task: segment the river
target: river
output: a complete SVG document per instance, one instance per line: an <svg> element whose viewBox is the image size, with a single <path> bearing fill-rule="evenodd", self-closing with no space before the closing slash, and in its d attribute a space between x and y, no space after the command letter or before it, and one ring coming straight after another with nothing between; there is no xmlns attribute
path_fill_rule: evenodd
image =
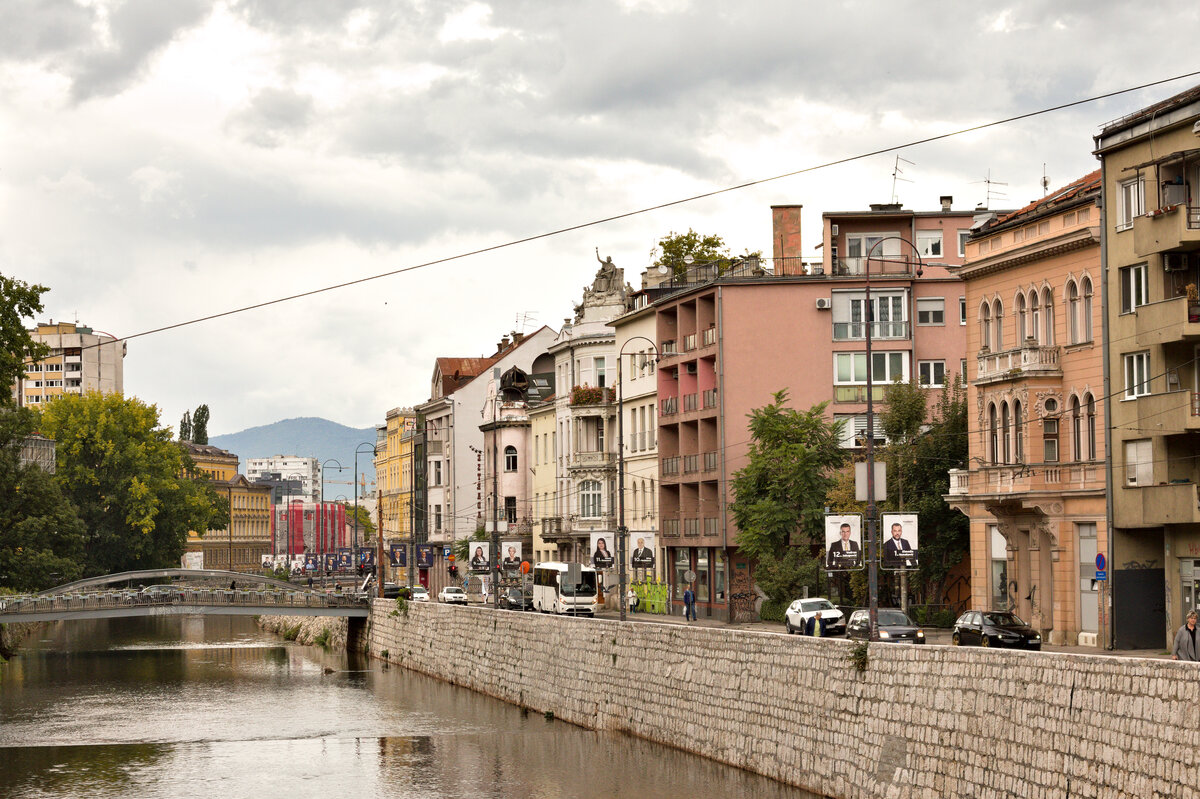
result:
<svg viewBox="0 0 1200 799"><path fill-rule="evenodd" d="M587 731L433 679L356 656L293 644L261 631L249 617L196 616L64 622L48 625L25 641L21 652L0 668L0 796L29 798L88 797L267 799L271 797L462 797L466 799L533 797L584 799L630 796L802 798L812 795L730 767L629 736Z"/></svg>

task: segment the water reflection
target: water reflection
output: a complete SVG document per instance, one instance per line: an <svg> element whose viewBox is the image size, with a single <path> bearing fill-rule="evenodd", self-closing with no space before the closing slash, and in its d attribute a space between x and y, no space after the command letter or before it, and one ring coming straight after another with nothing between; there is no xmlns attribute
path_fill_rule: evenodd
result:
<svg viewBox="0 0 1200 799"><path fill-rule="evenodd" d="M160 617L56 624L0 672L0 794L17 797L162 797L205 796L303 797L363 793L387 797L604 797L677 793L700 796L806 797L805 793L699 758L626 736L589 732L420 675L341 654L285 643L258 630L250 619L233 617Z"/></svg>

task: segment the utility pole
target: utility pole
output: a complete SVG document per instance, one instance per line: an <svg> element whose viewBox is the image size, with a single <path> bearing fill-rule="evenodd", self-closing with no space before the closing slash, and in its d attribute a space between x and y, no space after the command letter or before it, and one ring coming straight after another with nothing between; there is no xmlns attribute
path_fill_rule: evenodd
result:
<svg viewBox="0 0 1200 799"><path fill-rule="evenodd" d="M493 406L494 413L493 424L493 456L492 461L493 481L493 519L491 540L490 569L492 576L492 596L494 609L498 609L499 595L499 561L497 556L499 552L498 519L498 475L499 415L500 404L499 397L499 382L498 377L495 381L495 396Z"/></svg>
<svg viewBox="0 0 1200 799"><path fill-rule="evenodd" d="M377 525L376 532L377 544L376 565L377 597L384 598L384 586L386 570L384 563L383 530L382 503L382 490L377 488L377 502L376 509Z"/></svg>

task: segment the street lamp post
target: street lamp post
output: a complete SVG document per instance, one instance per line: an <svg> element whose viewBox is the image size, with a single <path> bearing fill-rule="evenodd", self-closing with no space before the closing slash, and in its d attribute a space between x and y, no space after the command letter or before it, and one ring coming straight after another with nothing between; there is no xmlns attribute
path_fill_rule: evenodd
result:
<svg viewBox="0 0 1200 799"><path fill-rule="evenodd" d="M362 446L367 446L371 448L373 459L377 454L377 449L376 445L369 442L361 442L357 447L355 451L355 461L353 478L354 488L354 521L353 546L354 558L357 566L362 564L358 562L360 557L358 549L358 529L359 525L358 508L358 475L357 462Z"/></svg>
<svg viewBox="0 0 1200 799"><path fill-rule="evenodd" d="M322 580L322 588L325 584L325 579L328 575L325 565L326 543L326 525L325 492L325 486L324 469L327 464L336 462L339 473L344 471L344 467L337 459L331 458L325 460L321 465L320 510L320 518L321 540L319 548L319 556L321 560Z"/></svg>
<svg viewBox="0 0 1200 799"><path fill-rule="evenodd" d="M627 538L628 531L625 523L624 456L623 413L623 381L622 372L624 348L628 343L639 339L648 343L658 359L658 351L654 341L639 335L628 338L617 353L617 374L618 434L617 438L618 458L618 516L617 555L619 562L618 571L619 577L618 588L619 594L620 620L626 620L627 604L625 595L627 574L626 570Z"/></svg>
<svg viewBox="0 0 1200 799"><path fill-rule="evenodd" d="M872 311L870 289L870 263L876 248L885 241L896 240L904 243L911 247L917 259L916 277L923 275L923 262L915 245L901 236L882 237L869 248L864 266L865 288L865 342L867 406L866 437L867 463L866 480L868 536L867 548L869 605L869 640L879 641L878 620L878 551L874 470L874 426L872 356L872 330L874 323L874 315Z"/></svg>
<svg viewBox="0 0 1200 799"><path fill-rule="evenodd" d="M294 480L299 482L300 486L303 487L303 476L298 474L293 474L284 478L288 487L288 499L285 512L285 517L287 520L287 564L288 580L290 581L293 563L293 553L291 523L291 516L292 494L290 488ZM303 540L303 513L301 513L301 531Z"/></svg>

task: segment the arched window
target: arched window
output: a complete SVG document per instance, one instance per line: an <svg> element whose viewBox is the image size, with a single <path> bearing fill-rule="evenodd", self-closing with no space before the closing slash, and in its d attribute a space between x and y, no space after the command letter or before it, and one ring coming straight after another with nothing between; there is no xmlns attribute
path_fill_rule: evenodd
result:
<svg viewBox="0 0 1200 799"><path fill-rule="evenodd" d="M1097 456L1096 425L1096 417L1095 400L1090 393L1085 395L1085 399L1084 403L1085 407L1087 446L1087 460L1096 460Z"/></svg>
<svg viewBox="0 0 1200 799"><path fill-rule="evenodd" d="M1081 414L1081 405L1078 397L1072 396L1069 408L1071 420L1072 454L1073 460L1078 462L1086 459L1083 447L1084 443L1084 435L1083 420Z"/></svg>
<svg viewBox="0 0 1200 799"><path fill-rule="evenodd" d="M1047 286L1042 289L1043 323L1043 330L1039 336L1039 340L1042 346L1053 346L1055 342L1054 301L1052 289Z"/></svg>
<svg viewBox="0 0 1200 799"><path fill-rule="evenodd" d="M514 446L510 445L504 449L504 468L505 472L516 472L518 467L517 464L517 450Z"/></svg>
<svg viewBox="0 0 1200 799"><path fill-rule="evenodd" d="M980 326L980 349L986 349L991 347L991 306L985 301L981 306L979 314Z"/></svg>
<svg viewBox="0 0 1200 799"><path fill-rule="evenodd" d="M1017 313L1016 328L1015 327L1018 342L1023 342L1029 334L1029 330L1027 316L1026 300L1024 294L1018 293L1016 299L1016 309Z"/></svg>
<svg viewBox="0 0 1200 799"><path fill-rule="evenodd" d="M1002 447L1003 463L1011 463L1011 422L1008 402L1001 402L1001 409Z"/></svg>
<svg viewBox="0 0 1200 799"><path fill-rule="evenodd" d="M1077 285L1073 279L1067 282L1065 289L1068 309L1068 340L1071 344L1082 342L1079 311L1079 293Z"/></svg>
<svg viewBox="0 0 1200 799"><path fill-rule="evenodd" d="M993 318L993 351L1000 352L1003 348L1003 332L1002 328L1003 310L1003 306L1001 300L997 298L993 302L992 312Z"/></svg>
<svg viewBox="0 0 1200 799"><path fill-rule="evenodd" d="M580 483L579 494L579 513L582 518L595 518L601 516L601 482L593 480L588 480Z"/></svg>
<svg viewBox="0 0 1200 799"><path fill-rule="evenodd" d="M1030 291L1029 298L1031 325L1028 334L1029 338L1040 341L1039 337L1041 324L1041 311L1037 289Z"/></svg>
<svg viewBox="0 0 1200 799"><path fill-rule="evenodd" d="M989 448L992 464L999 464L998 432L997 425L997 410L995 404L993 403L989 405Z"/></svg>
<svg viewBox="0 0 1200 799"><path fill-rule="evenodd" d="M1082 289L1082 302L1080 312L1081 341L1093 341L1092 315L1092 299L1093 295L1092 284L1089 277L1085 276L1081 281Z"/></svg>
<svg viewBox="0 0 1200 799"><path fill-rule="evenodd" d="M1013 406L1014 446L1015 463L1024 463L1024 449L1023 445L1024 431L1022 408L1021 400L1015 400Z"/></svg>

